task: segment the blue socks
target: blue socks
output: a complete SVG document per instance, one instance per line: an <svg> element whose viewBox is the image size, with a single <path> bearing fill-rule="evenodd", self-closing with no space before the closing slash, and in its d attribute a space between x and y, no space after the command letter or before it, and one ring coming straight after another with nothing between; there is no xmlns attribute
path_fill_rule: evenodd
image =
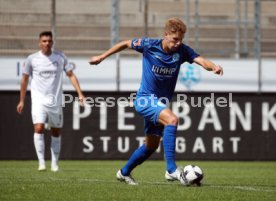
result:
<svg viewBox="0 0 276 201"><path fill-rule="evenodd" d="M166 162L167 170L169 173L173 173L177 168L175 161L175 144L176 138L177 126L171 125L167 125L166 127L165 125L163 136L163 145Z"/></svg>
<svg viewBox="0 0 276 201"><path fill-rule="evenodd" d="M173 173L177 168L175 161L175 144L176 138L177 126L173 125L168 125L164 127L163 141L164 153L165 155L167 170L169 173ZM142 163L148 158L155 152L155 150L151 150L146 147L144 143L142 146L137 149L133 153L126 164L121 170L121 171L124 176L128 176L134 168Z"/></svg>
<svg viewBox="0 0 276 201"><path fill-rule="evenodd" d="M150 156L155 152L155 150L151 150L146 147L144 143L142 146L137 149L133 153L126 164L121 170L121 172L124 176L128 176L134 168L142 163Z"/></svg>

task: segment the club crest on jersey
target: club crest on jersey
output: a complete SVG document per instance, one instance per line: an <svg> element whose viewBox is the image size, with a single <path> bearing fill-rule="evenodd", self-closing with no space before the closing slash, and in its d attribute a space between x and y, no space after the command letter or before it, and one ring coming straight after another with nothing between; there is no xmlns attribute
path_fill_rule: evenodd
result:
<svg viewBox="0 0 276 201"><path fill-rule="evenodd" d="M178 61L180 57L179 53L174 53L172 57L173 61Z"/></svg>
<svg viewBox="0 0 276 201"><path fill-rule="evenodd" d="M58 67L59 64L58 61L55 61L51 63L56 67Z"/></svg>

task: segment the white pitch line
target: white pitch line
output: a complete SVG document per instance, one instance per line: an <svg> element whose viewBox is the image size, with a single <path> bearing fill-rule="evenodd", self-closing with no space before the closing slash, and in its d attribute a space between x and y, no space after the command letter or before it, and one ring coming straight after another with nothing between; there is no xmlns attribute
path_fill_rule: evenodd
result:
<svg viewBox="0 0 276 201"><path fill-rule="evenodd" d="M232 189L236 189L248 191L264 192L276 192L276 187L274 191L274 189L270 189L258 188L250 186L219 186L211 185L207 187L216 188L223 188Z"/></svg>
<svg viewBox="0 0 276 201"><path fill-rule="evenodd" d="M203 183L202 187L209 188L220 188L233 189L237 189L247 191L264 192L276 192L276 188L274 189L257 188L252 186L230 186L210 185L206 184L205 186ZM86 178L88 179L76 179L79 181L91 182L103 183L119 183L115 179L111 181L96 179L92 179ZM179 182L170 182L166 181L162 182L155 181L157 182L149 182L145 181L141 182L138 181L139 184L143 184L158 185L171 185L174 183L178 184L177 183ZM67 181L70 179L62 179L50 177L51 180L56 181ZM179 185L181 186L180 183Z"/></svg>
<svg viewBox="0 0 276 201"><path fill-rule="evenodd" d="M276 192L276 188L275 190L271 189L267 189L259 188L248 186L236 186L233 188L244 190L253 191L257 191L261 192L259 191L266 192Z"/></svg>

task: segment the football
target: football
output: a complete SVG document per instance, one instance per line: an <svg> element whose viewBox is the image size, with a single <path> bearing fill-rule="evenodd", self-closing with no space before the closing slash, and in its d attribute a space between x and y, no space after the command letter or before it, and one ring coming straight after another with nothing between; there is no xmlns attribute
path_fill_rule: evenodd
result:
<svg viewBox="0 0 276 201"><path fill-rule="evenodd" d="M200 186L201 184L202 178L203 180L203 175L204 175L202 170L199 166L193 165L189 165L185 166L182 173L181 174L181 178L180 182L184 185L188 186L195 185Z"/></svg>

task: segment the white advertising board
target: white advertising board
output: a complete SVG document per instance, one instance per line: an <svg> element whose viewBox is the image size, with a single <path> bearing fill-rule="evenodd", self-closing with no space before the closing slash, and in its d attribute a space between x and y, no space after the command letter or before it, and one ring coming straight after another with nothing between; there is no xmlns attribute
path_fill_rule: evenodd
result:
<svg viewBox="0 0 276 201"><path fill-rule="evenodd" d="M176 88L177 92L186 91L195 91L232 92L258 92L258 77L259 72L258 67L258 61L253 59L210 59L224 68L224 76L219 76L215 75L211 72L207 71L195 64L182 64ZM115 57L107 59L97 66L92 66L88 64L88 58L71 57L73 58L69 58L70 63L76 67L74 71L80 81L81 87L84 91L116 91L117 87L116 82L116 62ZM0 90L20 90L21 69L26 58L8 57L0 57L0 67L1 71L0 78ZM120 91L136 91L139 87L142 71L142 62L140 58L129 58L121 57L120 62ZM262 60L261 78L262 92L276 92L276 60L270 59ZM65 77L63 86L64 90L74 90L69 81Z"/></svg>

